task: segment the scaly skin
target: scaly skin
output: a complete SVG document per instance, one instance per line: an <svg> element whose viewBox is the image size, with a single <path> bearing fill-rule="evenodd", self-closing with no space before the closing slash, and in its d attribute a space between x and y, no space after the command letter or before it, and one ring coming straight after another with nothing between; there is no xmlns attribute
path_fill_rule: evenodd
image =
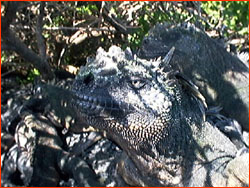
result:
<svg viewBox="0 0 250 188"><path fill-rule="evenodd" d="M158 24L150 31L148 36L144 38L142 45L138 53L139 57L148 59L157 58L160 56L164 57L171 47L175 46L175 53L170 64L174 70L178 70L194 82L194 84L198 86L200 91L210 106L221 106L223 115L237 120L243 128L244 130L249 131L249 67L248 62L241 62L238 58L233 56L229 53L217 42L206 35L205 33L194 27L186 26L172 27L162 24Z"/></svg>
<svg viewBox="0 0 250 188"><path fill-rule="evenodd" d="M223 134L218 129L207 122L203 122L202 113L196 98L188 90L184 89L162 60L150 61L140 59L132 55L130 50L123 51L118 47L112 46L107 53L100 47L95 58L89 59L87 65L82 67L72 87L72 95L69 105L79 118L83 126L74 126L70 127L73 130L81 131L84 126L89 125L101 130L105 130L108 136L118 144L124 151L124 155L123 160L118 164L119 172L128 184L136 186L225 186L228 184L227 165L235 158L237 150L234 144Z"/></svg>

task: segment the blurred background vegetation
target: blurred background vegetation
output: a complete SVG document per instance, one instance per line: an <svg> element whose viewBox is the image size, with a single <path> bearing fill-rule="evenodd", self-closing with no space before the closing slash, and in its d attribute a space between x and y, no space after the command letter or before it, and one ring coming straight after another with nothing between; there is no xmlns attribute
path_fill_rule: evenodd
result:
<svg viewBox="0 0 250 188"><path fill-rule="evenodd" d="M34 51L42 61L41 62L47 63L54 73L58 70L63 70L75 74L78 68L86 63L86 58L94 54L100 46L107 50L112 45L117 45L125 48L128 46L135 50L139 47L143 38L156 23L167 22L174 25L187 22L191 23L203 30L210 36L214 38L221 39L228 45L232 46L237 50L248 49L249 5L248 1L207 1L202 2L192 1L187 1L183 2L179 1L168 2L148 1L106 1L102 1L88 2L84 1L70 2L54 2L15 2L16 9L8 26L9 31L12 31L17 39L24 43L28 50ZM2 78L12 77L19 84L25 84L33 81L35 77L46 73L27 57L16 48L10 48L10 44L15 45L9 41L8 30L2 26L2 33L1 66ZM8 10L11 6L9 2L2 2L1 7L1 16L2 20L8 20L10 14ZM39 34L42 38L45 45L44 47L39 41ZM44 50L45 54L39 53Z"/></svg>

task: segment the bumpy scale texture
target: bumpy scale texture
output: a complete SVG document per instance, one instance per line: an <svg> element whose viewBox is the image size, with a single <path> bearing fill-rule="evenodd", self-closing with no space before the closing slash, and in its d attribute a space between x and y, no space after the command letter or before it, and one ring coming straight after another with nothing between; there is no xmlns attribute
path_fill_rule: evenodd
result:
<svg viewBox="0 0 250 188"><path fill-rule="evenodd" d="M73 96L69 103L73 110L80 119L82 126L71 126L71 130L81 131L84 126L92 126L98 129L106 131L109 138L116 142L124 150L124 155L123 159L118 166L118 171L126 182L131 185L138 186L227 186L228 179L227 172L227 164L235 158L237 150L233 143L215 127L203 120L202 113L196 98L185 88L179 82L164 59L150 60L145 60L137 58L129 49L122 51L119 47L113 46L107 52L99 48L95 58L89 58L86 66L82 67L72 87Z"/></svg>
<svg viewBox="0 0 250 188"><path fill-rule="evenodd" d="M170 63L173 68L180 71L183 74L189 78L198 86L200 91L205 98L209 106L221 106L223 115L237 120L243 128L243 129L248 131L249 127L249 65L248 60L244 62L240 61L237 57L233 56L224 49L222 45L215 40L211 38L202 31L189 24L184 24L184 26L173 26L166 24L158 24L150 30L149 35L145 37L140 48L138 53L139 57L149 59L155 58L160 56L164 57L169 50L173 45L175 48L175 52Z"/></svg>

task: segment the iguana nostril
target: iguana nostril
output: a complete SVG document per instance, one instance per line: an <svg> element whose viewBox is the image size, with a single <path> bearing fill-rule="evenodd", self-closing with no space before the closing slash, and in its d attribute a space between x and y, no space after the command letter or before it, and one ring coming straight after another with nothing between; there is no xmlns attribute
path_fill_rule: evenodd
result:
<svg viewBox="0 0 250 188"><path fill-rule="evenodd" d="M94 77L92 73L90 73L83 78L83 82L87 85L94 80Z"/></svg>

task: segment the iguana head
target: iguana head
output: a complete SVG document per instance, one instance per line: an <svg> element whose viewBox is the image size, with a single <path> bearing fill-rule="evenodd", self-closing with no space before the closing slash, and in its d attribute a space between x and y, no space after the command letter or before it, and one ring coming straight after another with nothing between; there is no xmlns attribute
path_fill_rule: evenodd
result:
<svg viewBox="0 0 250 188"><path fill-rule="evenodd" d="M167 147L160 144L165 139L169 140L169 143L176 143L170 139L176 139L178 134L188 128L187 123L190 119L190 113L201 115L193 104L197 105L194 100L190 103L191 97L187 97L189 100L181 100L187 95L183 95L182 86L178 84L177 80L168 69L167 65L173 52L172 48L164 59L151 60L149 61L140 59L133 55L129 49L123 51L118 47L112 46L107 53L100 47L95 58L89 59L86 66L82 67L73 85L73 92L76 98L72 100L72 104L83 120L84 124L92 126L99 129L106 130L117 143L125 150L129 147L139 151L145 151L151 156L155 156L153 147L159 147L156 152L166 153L164 152L172 153L179 148L172 145Z"/></svg>
<svg viewBox="0 0 250 188"><path fill-rule="evenodd" d="M172 104L171 102L176 95L171 85L173 80L169 79L169 74L162 71L161 65L162 61L158 60L148 61L140 59L133 55L129 49L122 51L119 47L113 46L106 53L101 47L97 52L96 58L88 59L87 65L81 68L73 86L73 91L77 96L75 103L76 108L82 113L82 115L95 120L100 119L119 122L128 127L135 123L132 122L141 122L142 126L146 126L152 122L155 118L170 110ZM96 127L100 123L91 121L92 122Z"/></svg>

